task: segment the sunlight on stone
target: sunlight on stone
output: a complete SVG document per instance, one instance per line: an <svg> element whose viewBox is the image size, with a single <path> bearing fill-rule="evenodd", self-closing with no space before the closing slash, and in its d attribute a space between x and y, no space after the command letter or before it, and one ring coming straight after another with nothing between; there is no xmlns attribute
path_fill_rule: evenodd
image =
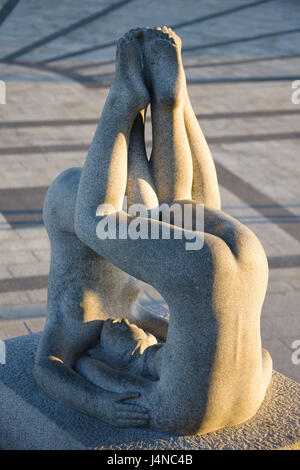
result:
<svg viewBox="0 0 300 470"><path fill-rule="evenodd" d="M83 310L83 322L85 323L96 320L102 319L106 316L104 307L100 299L94 291L85 290L83 295L83 299L80 305Z"/></svg>

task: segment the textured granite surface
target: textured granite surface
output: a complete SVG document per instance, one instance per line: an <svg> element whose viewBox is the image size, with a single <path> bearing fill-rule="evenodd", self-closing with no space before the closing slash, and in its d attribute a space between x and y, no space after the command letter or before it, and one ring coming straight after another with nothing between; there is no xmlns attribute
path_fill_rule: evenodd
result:
<svg viewBox="0 0 300 470"><path fill-rule="evenodd" d="M181 40L169 27L132 29L117 42L115 75L83 168L71 168L57 177L48 190L43 209L45 226L51 242L51 267L49 275L47 321L37 356L34 375L38 384L52 399L116 427L149 427L154 430L183 435L197 435L240 424L254 416L263 401L272 376L272 360L267 350L261 348L260 317L268 280L268 263L263 247L250 229L221 210L219 189L214 162L189 98L181 55ZM142 322L139 330L125 322L103 321L107 316L125 318L135 297L128 285L135 279L145 282L158 290L169 306L171 320L166 334ZM150 163L146 156L144 134L145 110L150 104L153 140ZM145 331L165 340L164 344L146 347ZM99 345L98 354L91 355L90 350Z"/></svg>
<svg viewBox="0 0 300 470"><path fill-rule="evenodd" d="M2 449L171 449L259 449L300 448L300 385L276 372L273 373L273 379L265 400L255 417L242 425L200 436L188 437L177 436L145 430L133 429L119 429L102 423L64 406L48 398L36 384L32 375L33 365L40 334L35 334L12 339L6 341L6 365L0 365L0 444Z"/></svg>

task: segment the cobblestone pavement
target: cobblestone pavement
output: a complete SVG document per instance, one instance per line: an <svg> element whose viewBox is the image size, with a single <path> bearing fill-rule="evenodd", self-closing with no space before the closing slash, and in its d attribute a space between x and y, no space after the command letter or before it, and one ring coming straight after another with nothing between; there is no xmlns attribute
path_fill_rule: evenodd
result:
<svg viewBox="0 0 300 470"><path fill-rule="evenodd" d="M6 105L0 105L0 340L41 330L45 319L46 290L50 256L49 243L42 222L42 204L47 187L60 172L69 167L82 165L106 96L114 69L115 44L118 38L129 29L137 26L172 25L183 40L184 62L192 102L216 162L224 209L250 227L262 241L270 262L270 281L262 316L262 343L271 352L275 368L300 382L300 365L292 362L293 346L300 337L300 249L299 128L300 104L292 104L292 83L300 77L300 2L296 0L208 0L176 0L74 1L0 0L0 79L6 82ZM139 300L143 305L163 311L163 302L153 303L153 294L146 287ZM151 134L149 125L146 133L147 147L151 149Z"/></svg>

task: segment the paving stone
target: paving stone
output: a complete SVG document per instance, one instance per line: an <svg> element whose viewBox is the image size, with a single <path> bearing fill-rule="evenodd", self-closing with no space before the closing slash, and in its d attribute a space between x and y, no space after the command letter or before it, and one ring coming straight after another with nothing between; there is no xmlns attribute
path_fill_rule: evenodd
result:
<svg viewBox="0 0 300 470"><path fill-rule="evenodd" d="M50 262L50 249L46 249L48 250L34 250L33 253L34 255L39 261L44 262Z"/></svg>
<svg viewBox="0 0 300 470"><path fill-rule="evenodd" d="M26 240L31 239L47 238L47 234L45 229L37 227L38 228L29 228L17 230L13 231L16 232L21 238Z"/></svg>
<svg viewBox="0 0 300 470"><path fill-rule="evenodd" d="M7 279L12 277L10 273L5 266L0 266L0 279Z"/></svg>
<svg viewBox="0 0 300 470"><path fill-rule="evenodd" d="M49 267L50 269L49 263L36 262L36 263L25 264L13 265L9 265L8 268L13 277L25 277L32 276L45 275L49 273Z"/></svg>
<svg viewBox="0 0 300 470"><path fill-rule="evenodd" d="M277 334L276 335L277 337L286 336L291 336L298 335L300 340L300 308L296 314L288 314L283 312L280 316L269 317L270 322L272 323L272 327ZM282 331L282 326L284 323L284 331Z"/></svg>
<svg viewBox="0 0 300 470"><path fill-rule="evenodd" d="M19 321L10 320L8 321L1 321L0 324L0 340L4 340L13 337L17 337L26 335L28 332L23 322Z"/></svg>
<svg viewBox="0 0 300 470"><path fill-rule="evenodd" d="M13 305L22 305L27 304L29 303L29 299L25 292L20 291L18 292L8 292L0 293L0 307L12 306Z"/></svg>
<svg viewBox="0 0 300 470"><path fill-rule="evenodd" d="M293 281L279 280L275 280L277 281L269 281L267 290L267 294L270 295L275 295L286 294L286 293L295 291L295 289L291 282Z"/></svg>
<svg viewBox="0 0 300 470"><path fill-rule="evenodd" d="M300 267L296 267L294 268L284 268L271 270L269 273L269 281L271 282L274 280L289 280L287 281L300 279Z"/></svg>
<svg viewBox="0 0 300 470"><path fill-rule="evenodd" d="M300 292L290 292L283 295L267 295L262 309L263 315L267 315L273 318L279 316L291 314L292 315L299 313L300 307Z"/></svg>
<svg viewBox="0 0 300 470"><path fill-rule="evenodd" d="M298 279L292 279L288 281L291 286L292 286L294 290L300 291L300 277L296 278Z"/></svg>
<svg viewBox="0 0 300 470"><path fill-rule="evenodd" d="M6 265L14 265L14 264L18 265L23 264L32 263L35 261L35 257L33 255L30 251L11 251L1 250L1 247L0 250L1 262Z"/></svg>
<svg viewBox="0 0 300 470"><path fill-rule="evenodd" d="M27 250L50 251L50 244L48 238L44 237L40 237L42 238L24 239L8 240L4 241L0 241L0 251L14 251Z"/></svg>
<svg viewBox="0 0 300 470"><path fill-rule="evenodd" d="M46 317L41 317L37 318L32 318L24 320L23 322L28 332L32 334L33 333L41 332L44 328L46 319L44 318ZM1 328L1 324L0 326Z"/></svg>
<svg viewBox="0 0 300 470"><path fill-rule="evenodd" d="M276 256L286 254L290 254L294 255L300 252L300 243L275 223L271 223L268 219L259 213L257 209L251 207L227 189L221 186L221 196L223 209L231 215L247 225L257 236L261 242L266 252L267 256ZM234 173L239 174L237 169Z"/></svg>
<svg viewBox="0 0 300 470"><path fill-rule="evenodd" d="M0 241L7 240L11 241L13 240L17 240L19 239L19 235L9 227L8 229L4 228L1 227L0 232Z"/></svg>
<svg viewBox="0 0 300 470"><path fill-rule="evenodd" d="M281 341L278 339L273 339L271 340L264 340L262 344L270 353L272 357L273 361L273 368L283 373L297 382L300 383L300 366L292 363L292 350Z"/></svg>
<svg viewBox="0 0 300 470"><path fill-rule="evenodd" d="M28 296L30 300L33 304L42 303L40 304L45 304L47 300L47 289L32 289L34 290L26 291Z"/></svg>
<svg viewBox="0 0 300 470"><path fill-rule="evenodd" d="M284 345L288 347L290 349L291 353L292 354L297 348L297 355L298 363L300 356L300 351L299 349L300 345L300 333L296 334L296 331L295 334L293 336L287 337L289 336L284 336L280 337L280 339ZM298 353L298 349L299 351L299 355ZM300 366L299 369L300 371Z"/></svg>
<svg viewBox="0 0 300 470"><path fill-rule="evenodd" d="M46 304L33 304L31 303L27 305L17 306L9 306L0 308L0 321L5 320L24 320L37 317L46 317ZM26 290L26 294L30 293Z"/></svg>

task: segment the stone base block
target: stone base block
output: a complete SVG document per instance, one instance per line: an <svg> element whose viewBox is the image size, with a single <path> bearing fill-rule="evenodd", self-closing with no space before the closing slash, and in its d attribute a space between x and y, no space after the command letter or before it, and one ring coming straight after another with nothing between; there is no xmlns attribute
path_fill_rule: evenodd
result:
<svg viewBox="0 0 300 470"><path fill-rule="evenodd" d="M81 413L57 403L46 396L35 383L33 376L33 365L40 334L33 334L27 336L15 338L6 341L6 364L0 364L0 448L5 449L38 449L42 450L77 449L110 449L114 450L147 449L172 449L176 450L187 449L276 449L289 448L300 449L300 385L275 371L265 400L255 417L241 425L200 436L175 436L143 429L118 429L86 416Z"/></svg>

